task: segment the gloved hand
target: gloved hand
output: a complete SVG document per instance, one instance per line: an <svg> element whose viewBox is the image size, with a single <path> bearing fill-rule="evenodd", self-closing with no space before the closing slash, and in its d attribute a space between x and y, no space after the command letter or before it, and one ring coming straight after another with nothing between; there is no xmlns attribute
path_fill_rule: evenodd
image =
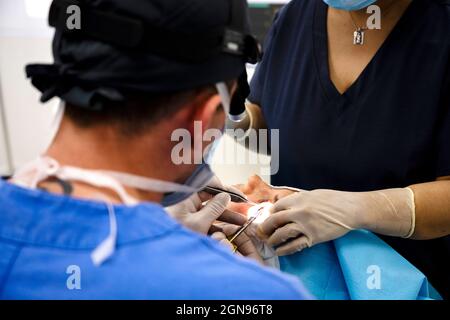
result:
<svg viewBox="0 0 450 320"><path fill-rule="evenodd" d="M278 246L276 253L280 255L288 255L320 243L336 239L355 229L364 229L380 234L401 237L411 237L415 228L415 214L414 193L410 188L403 189L392 189L379 191L358 193L327 190L302 191L284 198L275 203L271 210L271 216L261 224L258 230L258 235L267 241L269 245Z"/></svg>
<svg viewBox="0 0 450 320"><path fill-rule="evenodd" d="M252 241L249 235L245 232L244 232L234 240L234 244L237 247L236 252L238 254L255 260L262 264L264 264L263 260L258 251L255 245ZM213 233L211 237L227 247L234 252L234 248L233 244L228 241L228 238L232 236L239 230L239 226L224 223L217 225L221 228L221 232L217 232Z"/></svg>
<svg viewBox="0 0 450 320"><path fill-rule="evenodd" d="M210 230L217 230L213 225L216 220L218 220L236 225L243 225L247 220L246 216L228 210L227 207L230 203L230 196L224 193L214 196L201 192L194 195L178 204L166 208L166 211L174 218L182 224L194 231L207 235ZM208 185L240 193L240 191L234 188L223 186L218 178L214 177ZM206 201L208 201L204 207L203 204Z"/></svg>
<svg viewBox="0 0 450 320"><path fill-rule="evenodd" d="M166 208L168 213L182 224L192 230L206 235L216 220L223 215L230 201L230 195L223 193L217 195L206 203L206 205L202 207L202 202L198 194L193 195L188 199L177 205Z"/></svg>

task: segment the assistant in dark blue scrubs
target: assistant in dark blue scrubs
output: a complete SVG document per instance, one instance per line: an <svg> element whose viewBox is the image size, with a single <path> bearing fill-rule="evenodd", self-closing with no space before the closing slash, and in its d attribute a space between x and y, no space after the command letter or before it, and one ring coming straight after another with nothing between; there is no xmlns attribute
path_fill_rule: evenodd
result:
<svg viewBox="0 0 450 320"><path fill-rule="evenodd" d="M440 177L450 176L450 2L443 0L414 0L373 59L353 85L342 96L331 81L328 67L327 14L328 6L319 0L293 0L279 12L266 42L265 53L252 81L250 101L260 106L269 129L280 129L280 170L272 179L272 184L290 186L310 190L323 188L347 191L367 191L408 186L414 184L434 181ZM420 241L383 237L392 246L425 274L442 295L450 299L450 237L426 241Z"/></svg>

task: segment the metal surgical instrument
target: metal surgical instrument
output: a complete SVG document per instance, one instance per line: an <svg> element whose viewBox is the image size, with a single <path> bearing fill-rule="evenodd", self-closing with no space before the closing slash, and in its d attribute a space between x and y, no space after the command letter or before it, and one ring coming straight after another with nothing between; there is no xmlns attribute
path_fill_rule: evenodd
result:
<svg viewBox="0 0 450 320"><path fill-rule="evenodd" d="M243 196L237 193L219 188L207 186L202 191L207 193L211 195L216 195L221 193L225 193L230 195L231 199L232 202L239 203L247 203L253 205L259 205L249 200Z"/></svg>
<svg viewBox="0 0 450 320"><path fill-rule="evenodd" d="M260 207L255 215L248 220L235 234L228 239L228 240L233 246L233 252L236 252L238 248L239 247L235 245L234 241L252 225L259 216L263 213L264 207Z"/></svg>

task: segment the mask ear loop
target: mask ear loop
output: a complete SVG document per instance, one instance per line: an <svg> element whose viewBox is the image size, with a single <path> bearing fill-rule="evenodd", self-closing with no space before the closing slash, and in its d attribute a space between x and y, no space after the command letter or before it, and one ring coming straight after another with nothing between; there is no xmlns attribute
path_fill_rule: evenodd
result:
<svg viewBox="0 0 450 320"><path fill-rule="evenodd" d="M59 164L54 160L50 158L46 157L41 157L24 166L17 171L12 178L12 182L17 185L33 189L37 188L39 183L49 177L54 175L59 169Z"/></svg>
<svg viewBox="0 0 450 320"><path fill-rule="evenodd" d="M231 100L231 96L229 90L227 86L224 82L221 82L216 84L216 88L218 92L222 102L222 105L227 116L228 117L230 117Z"/></svg>
<svg viewBox="0 0 450 320"><path fill-rule="evenodd" d="M64 166L59 169L55 176L63 180L70 180L82 182L86 183L90 185L102 188L106 188L111 190L115 192L119 197L126 205L131 206L137 205L139 201L128 194L121 183L115 178L101 172L93 170L86 170L73 167L69 166Z"/></svg>
<svg viewBox="0 0 450 320"><path fill-rule="evenodd" d="M13 179L14 182L23 186L35 189L40 182L52 176L65 178L64 173L61 175L61 168L57 162L51 158L43 157L45 158L40 158L21 169ZM91 258L95 266L99 267L115 253L118 232L117 221L113 205L106 197L98 193L96 197L104 201L107 207L109 218L109 226L110 230L109 235L91 252ZM106 187L115 182L112 178L102 179L104 176L98 175L91 182ZM120 185L112 184L112 190L116 191L122 197L127 194L123 190ZM77 175L83 175L83 171L78 172L66 168L62 170L66 173L70 173L75 176ZM130 199L125 199L125 201L130 201ZM84 181L87 179L80 179Z"/></svg>
<svg viewBox="0 0 450 320"><path fill-rule="evenodd" d="M91 259L93 263L96 267L100 266L112 256L114 255L116 249L118 228L117 225L117 220L115 212L114 207L110 201L104 196L98 193L97 197L105 202L108 211L110 231L108 236L92 251L91 255Z"/></svg>

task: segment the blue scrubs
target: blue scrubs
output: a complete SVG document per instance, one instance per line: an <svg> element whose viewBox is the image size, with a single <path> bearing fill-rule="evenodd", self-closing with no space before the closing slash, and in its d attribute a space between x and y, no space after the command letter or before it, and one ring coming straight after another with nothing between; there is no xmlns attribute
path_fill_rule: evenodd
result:
<svg viewBox="0 0 450 320"><path fill-rule="evenodd" d="M115 254L98 268L92 264L90 254L109 234L108 210L105 204L96 202L77 200L36 190L23 189L0 180L0 299L238 299L304 299L310 297L298 280L271 269L264 268L249 260L238 257L212 239L191 232L169 217L162 207L156 204L147 203L133 207L115 206L118 228L117 248Z"/></svg>
<svg viewBox="0 0 450 320"><path fill-rule="evenodd" d="M280 152L279 171L272 179L273 185L287 185L309 190L323 188L351 191L365 191L406 186L435 180L439 177L450 175L450 2L442 0L414 0L398 24L373 59L354 84L342 96L330 80L328 64L327 25L327 6L321 1L293 0L279 12L265 44L265 53L252 81L250 101L260 105L270 129L280 129ZM416 241L383 237L386 241L414 265L427 275L431 283L446 297L450 298L450 237L428 241Z"/></svg>

